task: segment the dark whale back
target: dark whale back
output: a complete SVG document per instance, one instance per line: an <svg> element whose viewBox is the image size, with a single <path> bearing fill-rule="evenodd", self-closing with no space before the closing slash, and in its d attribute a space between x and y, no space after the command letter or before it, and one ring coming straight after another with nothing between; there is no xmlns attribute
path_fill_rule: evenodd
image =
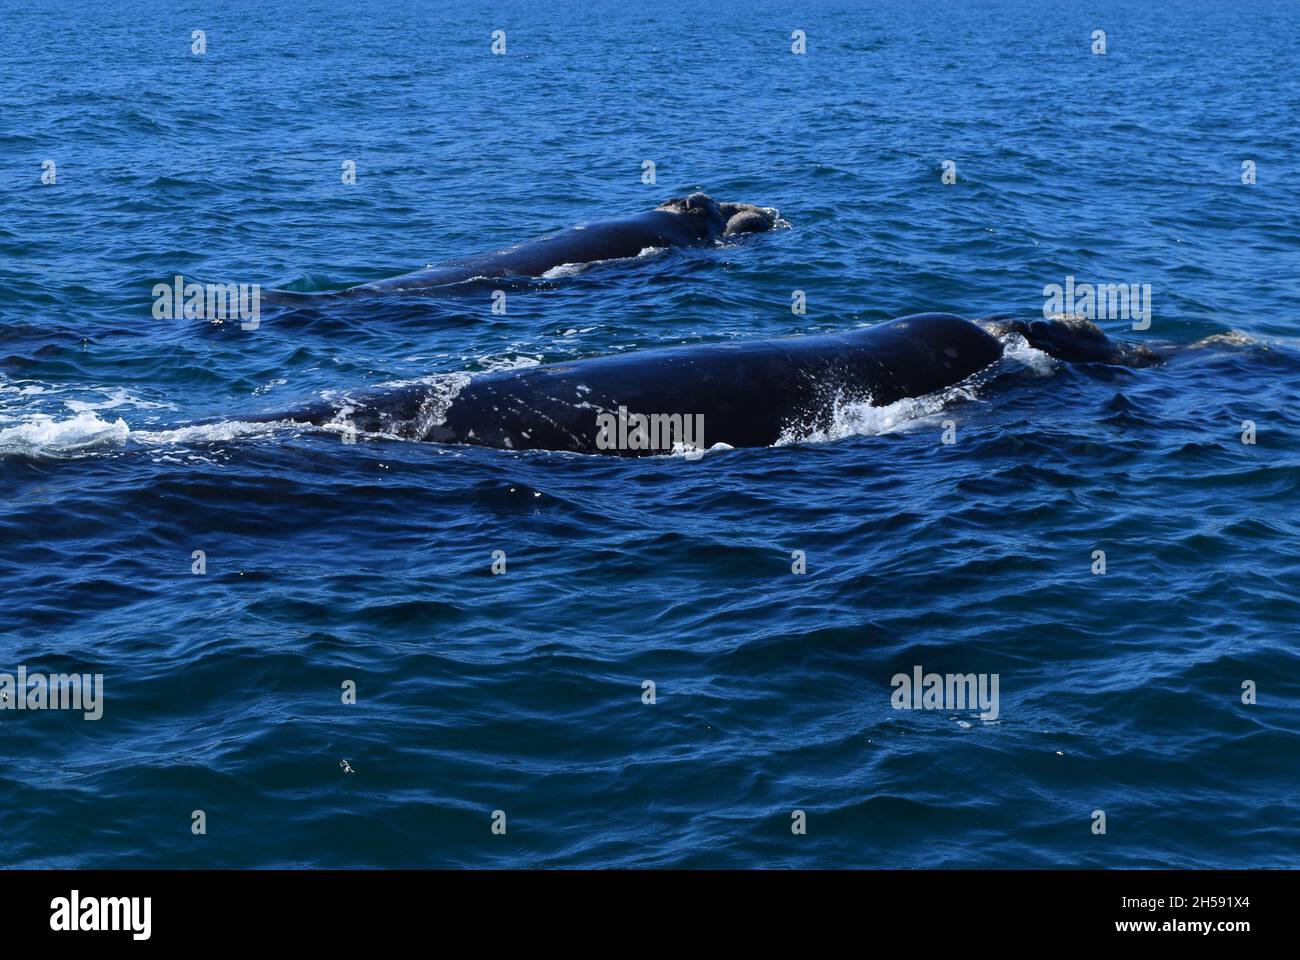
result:
<svg viewBox="0 0 1300 960"><path fill-rule="evenodd" d="M1004 354L999 335L1032 333L1031 342L1072 361L1147 366L1161 358L1145 347L1107 340L1099 331L1057 321L1029 324L1009 318L986 318L978 325L953 314L920 314L845 333L688 345L473 375L454 374L426 383L362 395L341 405L325 401L290 413L263 414L251 420L346 424L362 432L391 434L409 439L505 448L641 455L671 450L672 443L622 445L624 430L619 427L620 445L610 449L608 427L615 414L624 427L636 417L655 418L658 440L665 438L664 424L675 419L699 424L695 434L673 437L697 446L700 429L704 446L762 447L829 427L840 403L868 401L878 406L942 391L994 364Z"/></svg>
<svg viewBox="0 0 1300 960"><path fill-rule="evenodd" d="M650 350L478 375L460 388L436 422L422 423L419 410L430 399L427 386L361 401L352 417L360 428L395 432L417 439L505 448L597 452L597 414L619 410L646 415L702 416L706 443L748 447L772 445L793 426L826 426L838 400L869 400L878 405L933 392L961 381L1000 358L1001 343L970 322L951 314L927 314L908 317L849 333L703 344Z"/></svg>
<svg viewBox="0 0 1300 960"><path fill-rule="evenodd" d="M928 313L908 316L842 335L856 364L853 380L867 383L873 404L884 405L905 397L917 397L938 391L959 382L1000 359L1003 351L1000 341L973 323L955 314Z"/></svg>
<svg viewBox="0 0 1300 960"><path fill-rule="evenodd" d="M417 271L340 290L308 293L283 290L263 290L260 297L263 304L293 307L313 306L339 298L357 299L398 294L440 295L448 292L443 288L476 280L493 281L544 277L551 270L565 265L634 258L647 249L705 245L726 237L773 229L778 222L777 210L740 203L721 204L701 191L688 196L667 200L655 210L609 220L597 221L483 253L441 261Z"/></svg>
<svg viewBox="0 0 1300 960"><path fill-rule="evenodd" d="M952 314L917 314L846 333L686 345L476 375L462 374L440 377L435 385L420 384L349 399L345 408L327 401L293 412L258 415L251 420L349 424L362 432L390 434L410 439L494 447L640 455L664 451L664 446L609 448L599 420L615 414L680 420L701 418L704 446L762 447L830 426L840 402L868 401L877 406L941 391L994 364L1004 354L1000 337L1012 332L1028 336L1032 344L1068 361L1144 366L1162 362L1163 356L1145 346L1109 340L1094 326L1055 320L1029 323L1005 317L986 317L977 324Z"/></svg>
<svg viewBox="0 0 1300 960"><path fill-rule="evenodd" d="M706 241L704 220L658 210L571 228L494 252L448 261L443 267L458 268L470 276L539 276L551 269L566 264L635 257L645 249L653 247L688 246Z"/></svg>
<svg viewBox="0 0 1300 960"><path fill-rule="evenodd" d="M648 249L705 245L724 238L773 229L778 221L776 210L740 203L720 204L706 194L700 192L666 201L654 210L615 219L596 221L486 252L447 260L399 276L353 286L342 290L310 293L281 290L264 290L262 303L293 307L311 306L338 298L357 299L397 294L440 295L448 292L443 288L476 280L499 281L542 277L559 266L633 258Z"/></svg>
<svg viewBox="0 0 1300 960"><path fill-rule="evenodd" d="M540 277L550 270L565 265L635 257L647 248L684 247L709 242L722 230L710 217L686 216L667 210L655 210L630 216L574 227L497 250L441 262L419 271L386 280L351 288L343 293L355 296L430 288L482 278Z"/></svg>

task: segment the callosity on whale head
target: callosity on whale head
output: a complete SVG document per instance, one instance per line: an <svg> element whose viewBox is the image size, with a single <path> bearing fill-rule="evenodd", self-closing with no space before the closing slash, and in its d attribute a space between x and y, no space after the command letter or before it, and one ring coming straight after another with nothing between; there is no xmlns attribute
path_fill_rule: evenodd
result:
<svg viewBox="0 0 1300 960"><path fill-rule="evenodd" d="M724 203L719 205L725 223L723 235L730 236L771 230L775 225L778 213L773 209L742 203Z"/></svg>
<svg viewBox="0 0 1300 960"><path fill-rule="evenodd" d="M1146 345L1129 343L1109 338L1096 323L1078 316L1061 314L1045 319L1037 319L1028 322L1008 317L988 317L980 323L996 336L1014 332L1024 337L1029 345L1057 359L1073 363L1097 363L1135 367L1153 366L1162 363L1165 358L1158 350Z"/></svg>
<svg viewBox="0 0 1300 960"><path fill-rule="evenodd" d="M774 227L777 217L775 210L744 203L719 203L705 193L697 192L686 197L671 199L661 204L660 209L699 219L701 237L705 239L716 239L720 237L767 231Z"/></svg>
<svg viewBox="0 0 1300 960"><path fill-rule="evenodd" d="M675 213L687 217L694 223L700 238L706 241L716 239L722 235L726 224L718 203L705 193L697 192L686 197L670 199L660 205L659 210Z"/></svg>

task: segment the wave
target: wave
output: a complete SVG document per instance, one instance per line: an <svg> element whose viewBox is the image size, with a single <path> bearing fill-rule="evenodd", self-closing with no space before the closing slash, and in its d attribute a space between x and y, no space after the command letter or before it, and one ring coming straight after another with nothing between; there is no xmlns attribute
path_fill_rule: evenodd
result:
<svg viewBox="0 0 1300 960"><path fill-rule="evenodd" d="M829 442L853 436L875 436L915 429L930 422L955 402L975 400L976 396L970 384L952 386L946 390L914 398L906 398L877 407L870 398L855 398L840 394L834 399L828 421L815 424L806 422L793 424L784 428L776 445Z"/></svg>
<svg viewBox="0 0 1300 960"><path fill-rule="evenodd" d="M160 447L211 444L271 435L289 429L302 429L304 425L294 420L252 421L233 420L183 426L159 430L132 429L123 419L104 420L93 411L83 411L70 418L61 420L45 414L36 414L18 425L0 429L0 458L13 457L42 460L71 459L122 450L130 443Z"/></svg>
<svg viewBox="0 0 1300 960"><path fill-rule="evenodd" d="M1032 347L1020 334L1009 334L1002 338L1004 346L1003 356L990 367L978 372L966 380L940 391L918 397L906 397L891 403L877 406L871 398L839 392L834 398L829 419L792 424L783 430L776 446L830 442L853 436L875 436L909 431L933 424L938 416L963 403L979 401L981 385L1011 370L1025 369L1035 376L1051 376L1060 366L1059 362L1044 352Z"/></svg>
<svg viewBox="0 0 1300 960"><path fill-rule="evenodd" d="M27 420L15 426L0 429L0 456L16 456L44 459L51 459L80 456L93 451L123 445L131 431L121 418L108 423L92 411L84 411L67 420L58 420L46 414L34 414Z"/></svg>

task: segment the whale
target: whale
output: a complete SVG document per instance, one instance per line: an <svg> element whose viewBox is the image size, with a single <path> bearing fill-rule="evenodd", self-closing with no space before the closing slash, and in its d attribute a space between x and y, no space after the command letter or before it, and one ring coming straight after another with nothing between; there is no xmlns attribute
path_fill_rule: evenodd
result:
<svg viewBox="0 0 1300 960"><path fill-rule="evenodd" d="M1155 366L1165 362L1172 352L1170 347L1145 344L1134 344L1108 337L1095 322L1077 315L1063 314L1039 320L1027 321L1003 316L983 318L980 322L989 331L1000 338L1012 333L1023 337L1031 346L1060 360L1075 363L1095 363L1133 367Z"/></svg>
<svg viewBox="0 0 1300 960"><path fill-rule="evenodd" d="M732 242L750 234L772 230L778 222L779 211L746 203L716 201L705 193L700 192L665 201L653 210L618 218L591 222L490 251L440 262L407 274L324 293L298 293L280 290L264 292L263 299L272 303L290 303L328 298L364 298L398 295L433 295L454 285L476 280L500 280L512 278L539 278L556 267L635 257L649 249L711 245L719 241Z"/></svg>
<svg viewBox="0 0 1300 960"><path fill-rule="evenodd" d="M1112 340L1093 324L1067 319L1026 322L1002 316L971 320L949 313L923 313L847 332L681 345L476 374L453 375L281 413L266 414L256 419L300 422L415 440L506 449L640 456L680 452L691 454L719 445L735 448L772 446L785 438L828 426L839 403L865 401L879 406L940 391L964 382L1002 359L1010 333L1021 336L1032 346L1066 361L1140 367L1163 362L1157 352Z"/></svg>

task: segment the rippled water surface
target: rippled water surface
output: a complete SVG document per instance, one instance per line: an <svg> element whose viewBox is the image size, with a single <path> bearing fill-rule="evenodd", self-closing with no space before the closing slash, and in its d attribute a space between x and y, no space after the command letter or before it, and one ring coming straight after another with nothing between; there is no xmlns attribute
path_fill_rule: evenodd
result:
<svg viewBox="0 0 1300 960"><path fill-rule="evenodd" d="M6 10L0 52L0 671L103 673L104 714L0 711L0 863L10 866L1293 866L1300 851L1297 495L1300 490L1300 171L1296 162L1300 8L1293 4L814 3L795 13L778 4L256 4L37 4ZM636 460L475 449L244 424L243 417L386 383L692 342L843 330L922 310L1039 316L1045 285L1066 279L1151 284L1152 329L1103 321L1111 335L1199 346L1152 370L1070 366L1022 348L977 382L939 397L843 409L832 430L772 448ZM558 276L512 293L498 316L483 291L266 313L259 328L153 316L152 287L175 277L313 291L373 280L584 221L636 212L692 189L781 209L791 228L725 248L667 251ZM891 677L914 670L999 675L1000 712L893 710ZM794 29L807 31L807 55L790 53Z"/></svg>

